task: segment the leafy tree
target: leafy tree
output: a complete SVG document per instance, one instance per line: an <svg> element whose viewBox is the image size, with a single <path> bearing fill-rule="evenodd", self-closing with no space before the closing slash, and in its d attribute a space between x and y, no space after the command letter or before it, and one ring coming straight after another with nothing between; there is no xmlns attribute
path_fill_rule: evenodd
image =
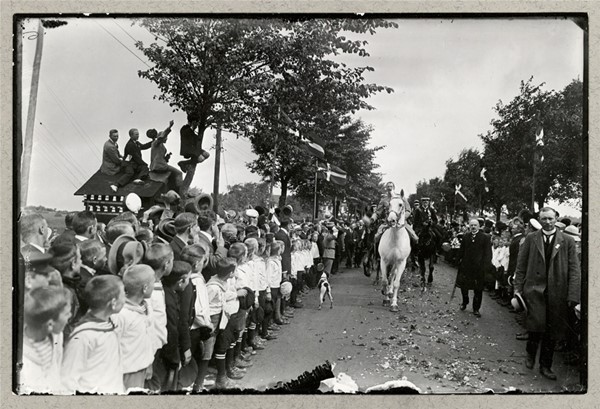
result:
<svg viewBox="0 0 600 409"><path fill-rule="evenodd" d="M351 123L349 115L361 109L374 109L364 101L374 93L383 91L392 92L391 88L364 83L364 72L374 70L370 67L350 67L328 58L340 53L353 53L362 56L369 56L365 49L366 41L351 41L340 34L343 30L358 33L369 32L373 34L378 27L392 27L396 25L382 20L316 20L292 21L287 29L292 33L286 39L282 51L285 56L278 65L271 67L276 75L272 90L272 100L265 100L255 113L260 119L248 134L253 144L254 152L260 157L250 165L251 170L270 180L279 183L282 192L279 205L285 204L288 188L299 189L300 196L307 196L306 182L314 175L315 166L306 166L316 162L301 149L300 137L289 129L297 130L303 137L319 136L326 143L325 148L328 162L339 166L348 172L347 166L355 168L362 164L340 155L343 151L338 140L341 131L342 137L348 136L348 132L367 133L371 132L361 123ZM367 150L364 142L358 140L352 152L348 148L346 153L369 161L376 150ZM366 171L353 172L358 178L371 170ZM345 194L342 188L339 194Z"/></svg>
<svg viewBox="0 0 600 409"><path fill-rule="evenodd" d="M250 206L253 207L259 205L265 207L267 206L267 200L269 196L269 184L264 182L262 183L249 183L237 184L232 186L228 186L226 194L219 194L219 204L221 208L228 210L242 211Z"/></svg>
<svg viewBox="0 0 600 409"><path fill-rule="evenodd" d="M583 150L582 120L583 114L583 87L581 81L575 80L561 92L542 90L543 84L534 86L532 77L526 82L521 82L520 93L511 102L505 105L500 101L495 108L498 118L492 121L493 131L481 136L485 146L483 160L487 170L494 208L499 208L503 202L513 214L523 207L530 207L532 200L532 188L535 188L535 200L541 208L548 199L566 200L581 195L582 182ZM537 146L536 135L543 128L543 146ZM535 164L535 184L534 181L534 162Z"/></svg>
<svg viewBox="0 0 600 409"><path fill-rule="evenodd" d="M484 196L484 182L480 175L482 167L481 164L481 155L477 149L472 148L462 150L456 161L451 159L447 160L444 181L448 187L452 189L451 198L447 207L454 209L456 201L456 208L464 211L479 212L483 211ZM466 198L466 202L463 201L459 195L455 195L455 185L461 185L460 190Z"/></svg>

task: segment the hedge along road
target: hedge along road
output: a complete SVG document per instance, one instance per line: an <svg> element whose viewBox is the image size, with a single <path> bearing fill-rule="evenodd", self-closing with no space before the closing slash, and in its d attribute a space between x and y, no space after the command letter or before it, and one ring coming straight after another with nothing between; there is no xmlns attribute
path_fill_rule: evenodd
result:
<svg viewBox="0 0 600 409"><path fill-rule="evenodd" d="M358 384L360 390L405 376L425 393L485 393L491 389L498 394L515 388L527 393L579 391L579 367L565 365L563 353L555 353L553 369L559 378L555 382L542 377L537 366L532 371L525 367L526 341L516 340L515 334L525 331L516 322L516 317L484 293L480 319L474 316L470 307L465 311L459 311L460 291L449 301L457 270L440 259L435 266L433 286L422 294L419 284L419 272L407 270L403 275L399 293L399 312L393 313L383 306L380 288L372 285L372 278L365 277L360 269L348 269L330 278L334 299L334 308L330 309L326 300L322 310L318 310L318 289L313 289L303 297L304 308L295 310L295 317L277 333L278 339L266 342L266 348L253 356L254 365L247 369L246 377L235 382L241 387L262 390L273 386L279 381L287 382L328 361L335 363L334 374L344 372Z"/></svg>

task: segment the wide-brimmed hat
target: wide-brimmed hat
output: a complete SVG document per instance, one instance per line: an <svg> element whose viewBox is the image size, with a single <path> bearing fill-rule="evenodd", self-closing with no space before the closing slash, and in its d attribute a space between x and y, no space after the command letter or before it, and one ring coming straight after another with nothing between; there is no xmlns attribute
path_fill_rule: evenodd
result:
<svg viewBox="0 0 600 409"><path fill-rule="evenodd" d="M566 227L563 232L566 234L567 234L572 237L575 241L581 241L580 233L578 231L577 227L572 225L570 225Z"/></svg>
<svg viewBox="0 0 600 409"><path fill-rule="evenodd" d="M283 298L284 297L289 297L291 293L292 289L292 284L288 281L284 282L283 282L280 287L280 292Z"/></svg>
<svg viewBox="0 0 600 409"><path fill-rule="evenodd" d="M128 235L120 235L113 243L110 249L108 257L108 267L112 274L117 275L125 263L127 261L132 260L134 265L140 262L143 257L144 251L142 244L133 237Z"/></svg>
<svg viewBox="0 0 600 409"><path fill-rule="evenodd" d="M248 209L245 211L245 215L248 217L258 218L259 216L259 214L257 210L253 209Z"/></svg>
<svg viewBox="0 0 600 409"><path fill-rule="evenodd" d="M265 207L258 205L253 208L258 212L259 215L264 215L268 214L268 211Z"/></svg>
<svg viewBox="0 0 600 409"><path fill-rule="evenodd" d="M161 195L163 201L167 204L173 204L177 202L181 199L180 195L176 192L172 190L170 190L166 193Z"/></svg>
<svg viewBox="0 0 600 409"><path fill-rule="evenodd" d="M531 218L529 221L530 225L536 230L538 230L542 229L542 226L539 221L534 218Z"/></svg>
<svg viewBox="0 0 600 409"><path fill-rule="evenodd" d="M174 223L174 218L166 218L161 220L156 228L155 233L162 238L169 242L171 241L176 234Z"/></svg>
<svg viewBox="0 0 600 409"><path fill-rule="evenodd" d="M528 309L525 301L523 298L520 293L515 293L513 299L512 297L511 303L515 311L519 312L524 311L527 315Z"/></svg>
<svg viewBox="0 0 600 409"><path fill-rule="evenodd" d="M185 207L185 212L192 212L198 214L202 212L203 210L207 210L212 209L213 205L213 199L211 195L207 194L201 194L191 198L186 202Z"/></svg>

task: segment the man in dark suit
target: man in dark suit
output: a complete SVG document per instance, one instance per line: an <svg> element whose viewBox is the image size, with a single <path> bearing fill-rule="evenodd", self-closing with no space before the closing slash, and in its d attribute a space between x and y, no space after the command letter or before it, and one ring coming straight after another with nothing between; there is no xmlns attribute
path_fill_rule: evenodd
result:
<svg viewBox="0 0 600 409"><path fill-rule="evenodd" d="M104 174L111 176L116 175L121 171L121 167L123 163L123 159L119 152L118 147L117 141L119 137L118 131L115 129L111 129L109 132L109 140L106 141L103 147L103 154L102 163L100 171Z"/></svg>
<svg viewBox="0 0 600 409"><path fill-rule="evenodd" d="M61 234L55 237L51 244L54 243L71 242L75 242L75 236L76 234L72 228L72 224L74 217L77 213L75 212L68 212L65 217L65 224L66 228Z"/></svg>
<svg viewBox="0 0 600 409"><path fill-rule="evenodd" d="M461 289L462 297L461 310L465 310L469 302L469 290L473 290L474 294L473 305L473 314L478 317L482 316L479 311L481 306L485 277L485 273L491 263L492 255L492 248L490 236L481 231L478 219L472 219L469 223L469 231L463 238L458 254L459 265L457 285Z"/></svg>
<svg viewBox="0 0 600 409"><path fill-rule="evenodd" d="M182 196L185 196L194 177L197 164L202 162L210 156L208 152L202 149L203 132L197 133L196 130L199 125L199 119L198 115L194 113L190 113L187 117L188 123L180 129L181 146L180 151L181 156L187 159L178 163L181 169L186 175L183 181L181 189Z"/></svg>
<svg viewBox="0 0 600 409"><path fill-rule="evenodd" d="M203 245L208 251L209 256L207 265L203 268L202 274L207 282L212 276L216 274L218 261L227 257L227 251L224 246L222 241L219 236L219 232L212 214L208 213L197 216L199 231L198 238L199 244Z"/></svg>
<svg viewBox="0 0 600 409"><path fill-rule="evenodd" d="M141 184L149 175L149 169L147 163L144 162L141 151L151 148L153 140L145 144L141 144L139 141L139 131L133 127L129 132L130 138L125 147L124 153L125 159L123 163L125 172L117 181L116 184L111 185L111 189L116 192L118 188L126 185L133 180L134 183Z"/></svg>
<svg viewBox="0 0 600 409"><path fill-rule="evenodd" d="M287 230L289 226L290 220L288 217L283 217L280 221L280 226L279 230L275 233L274 238L283 242L284 244L284 249L281 255L281 260L282 270L283 274L289 276L291 273L291 241Z"/></svg>
<svg viewBox="0 0 600 409"><path fill-rule="evenodd" d="M193 241L193 230L198 228L196 216L194 213L186 212L178 215L174 221L174 226L176 234L170 243L173 250L175 260L179 260L183 248Z"/></svg>
<svg viewBox="0 0 600 409"><path fill-rule="evenodd" d="M521 294L529 310L524 321L529 334L526 350L528 355L526 365L531 370L534 366L538 347L541 342L539 363L542 376L555 381L556 376L551 369L556 341L564 338L568 329L568 314L580 303L581 283L580 263L577 256L575 243L573 239L555 227L557 213L551 207L545 207L540 210L539 217L542 229L528 235L520 248L515 275L515 294Z"/></svg>

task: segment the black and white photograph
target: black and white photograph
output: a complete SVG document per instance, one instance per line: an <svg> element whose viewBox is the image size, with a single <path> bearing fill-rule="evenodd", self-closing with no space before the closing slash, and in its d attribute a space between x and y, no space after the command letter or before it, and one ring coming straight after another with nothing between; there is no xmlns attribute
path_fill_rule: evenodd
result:
<svg viewBox="0 0 600 409"><path fill-rule="evenodd" d="M14 195L12 388L16 395L235 394L583 394L588 392L588 14L188 14L93 14L15 15L14 20Z"/></svg>

